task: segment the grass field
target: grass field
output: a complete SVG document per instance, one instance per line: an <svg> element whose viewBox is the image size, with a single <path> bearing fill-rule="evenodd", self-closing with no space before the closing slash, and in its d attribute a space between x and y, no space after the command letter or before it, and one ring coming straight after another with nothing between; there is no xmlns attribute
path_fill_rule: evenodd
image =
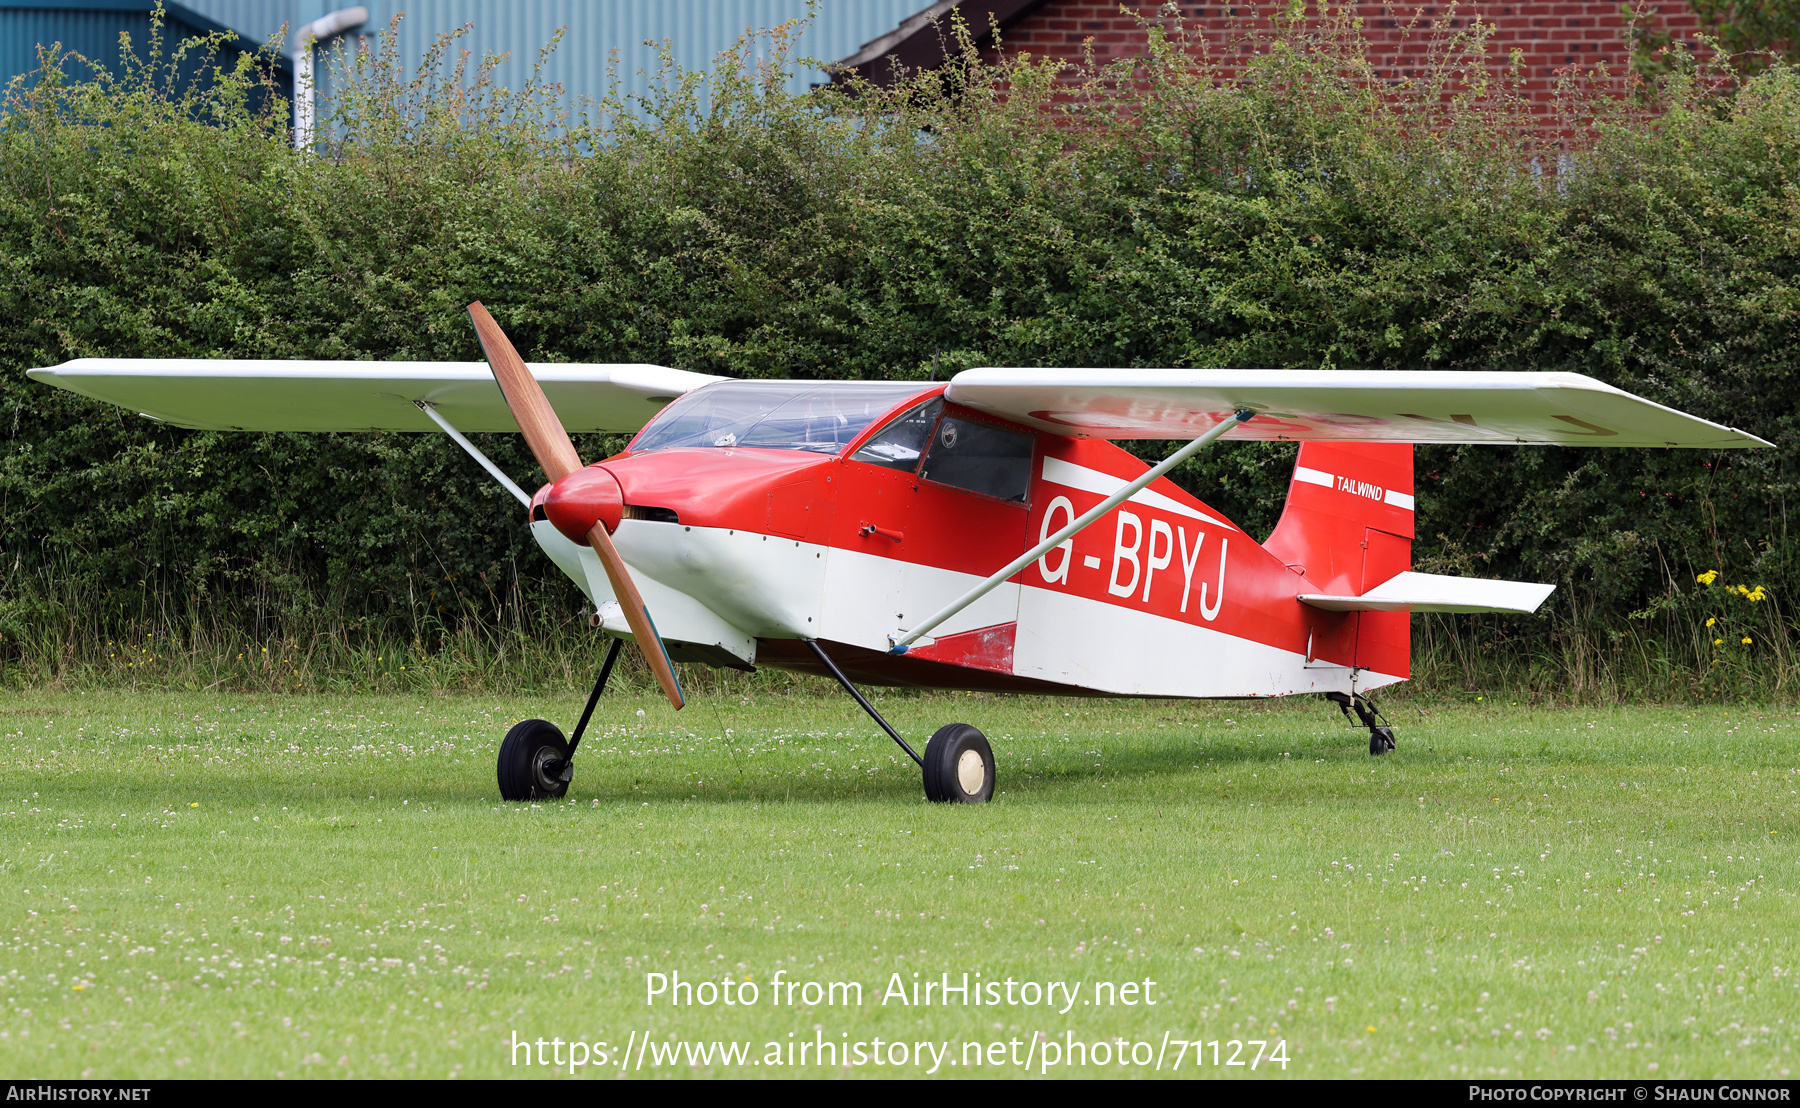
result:
<svg viewBox="0 0 1800 1108"><path fill-rule="evenodd" d="M548 1076L513 1045L545 1039L564 1079L709 1073L905 1076L1050 1076L1789 1076L1796 1046L1800 716L1743 708L1542 711L1492 703L1403 706L1398 753L1379 760L1325 704L1206 704L896 696L882 702L904 734L966 719L993 737L1001 771L997 802L981 808L928 806L915 771L845 700L787 696L699 700L678 716L648 697L607 701L566 803L502 806L491 768L499 737L522 714L571 721L578 699L250 697L47 693L13 695L0 712L0 914L0 1069L12 1076ZM646 1002L652 973L756 988L756 1004ZM904 1003L888 991L962 977L996 986L1000 1004ZM744 1062L723 1062L714 1044L747 1043Z"/></svg>

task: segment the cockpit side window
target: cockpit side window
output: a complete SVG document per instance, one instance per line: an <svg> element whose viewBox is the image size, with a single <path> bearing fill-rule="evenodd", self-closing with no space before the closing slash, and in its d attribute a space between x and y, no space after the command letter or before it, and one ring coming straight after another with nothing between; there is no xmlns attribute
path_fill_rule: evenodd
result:
<svg viewBox="0 0 1800 1108"><path fill-rule="evenodd" d="M853 459L905 472L915 472L943 407L942 397L936 397L907 411L886 425L852 455Z"/></svg>
<svg viewBox="0 0 1800 1108"><path fill-rule="evenodd" d="M947 415L940 421L930 442L921 475L924 479L1004 500L1022 503L1028 499L1034 444L1033 436Z"/></svg>

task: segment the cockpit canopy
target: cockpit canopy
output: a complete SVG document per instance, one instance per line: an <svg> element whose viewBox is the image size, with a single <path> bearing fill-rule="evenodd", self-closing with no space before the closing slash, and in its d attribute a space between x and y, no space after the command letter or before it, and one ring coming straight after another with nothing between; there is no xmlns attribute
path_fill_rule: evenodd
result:
<svg viewBox="0 0 1800 1108"><path fill-rule="evenodd" d="M636 435L628 449L636 453L672 447L754 447L797 450L833 454L843 450L875 420L924 390L918 383L855 382L727 381L702 386L672 402Z"/></svg>

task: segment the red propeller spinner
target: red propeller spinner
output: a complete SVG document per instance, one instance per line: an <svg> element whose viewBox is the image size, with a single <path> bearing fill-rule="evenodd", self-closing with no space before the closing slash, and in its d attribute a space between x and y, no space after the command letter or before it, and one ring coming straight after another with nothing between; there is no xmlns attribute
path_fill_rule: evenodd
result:
<svg viewBox="0 0 1800 1108"><path fill-rule="evenodd" d="M573 472L552 484L543 501L545 516L560 532L574 542L586 544L588 534L596 524L602 524L609 534L616 531L623 516L623 492L616 478L604 468L594 465Z"/></svg>

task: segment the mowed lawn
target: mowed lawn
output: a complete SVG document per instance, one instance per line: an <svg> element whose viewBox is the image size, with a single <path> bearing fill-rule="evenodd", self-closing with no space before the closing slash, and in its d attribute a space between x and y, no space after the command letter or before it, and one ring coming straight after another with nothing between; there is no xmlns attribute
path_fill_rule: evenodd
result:
<svg viewBox="0 0 1800 1108"><path fill-rule="evenodd" d="M1322 702L1196 704L891 695L880 703L919 742L944 722L973 721L994 739L1001 788L985 808L926 804L916 770L844 699L757 694L698 700L679 716L646 695L604 701L566 803L501 805L493 756L508 724L538 714L570 726L579 698L264 697L118 693L10 694L0 710L0 1070L13 1077L551 1075L513 1047L543 1038L567 1079L702 1075L921 1076L1087 1076L1152 1077L1789 1076L1800 1018L1799 719L1792 711L1710 708L1577 710L1393 701L1400 750L1372 760L1364 736ZM998 986L1002 1004L904 1003L888 989L962 977ZM651 974L712 983L714 1004L647 1003ZM757 1004L724 1004L717 982L756 987ZM747 1043L743 1064L721 1062L713 1043Z"/></svg>

